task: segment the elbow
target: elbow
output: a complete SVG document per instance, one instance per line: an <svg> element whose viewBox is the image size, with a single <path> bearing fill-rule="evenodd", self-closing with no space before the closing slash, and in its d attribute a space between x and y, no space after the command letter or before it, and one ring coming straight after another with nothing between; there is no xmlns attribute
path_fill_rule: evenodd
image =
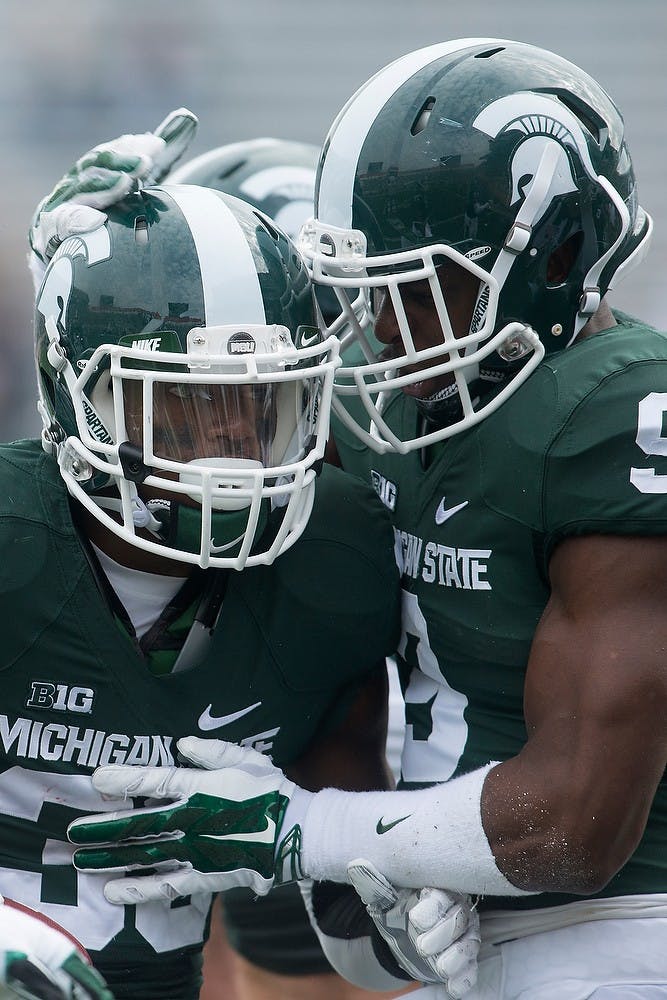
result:
<svg viewBox="0 0 667 1000"><path fill-rule="evenodd" d="M554 892L585 896L594 895L602 891L628 860L642 837L643 825L624 823L622 828L592 817L586 822L580 813L567 817L561 816L559 822L543 826L539 831L533 830L527 837L525 832L511 847L506 843L496 856L501 868L511 882L519 888L535 892Z"/></svg>
<svg viewBox="0 0 667 1000"><path fill-rule="evenodd" d="M641 802L634 808L627 802L622 812L615 808L606 811L602 806L599 811L588 810L590 818L585 820L586 810L578 810L578 817L571 817L568 827L568 835L575 848L572 852L573 870L576 870L576 859L581 859L577 878L572 879L571 893L590 895L601 892L628 861L640 843L645 829L647 814Z"/></svg>
<svg viewBox="0 0 667 1000"><path fill-rule="evenodd" d="M555 880L553 885L548 887L546 891L554 891L587 897L595 895L604 889L618 869L612 870L608 867L600 865L596 859L586 864L572 864L569 869L562 872L559 878Z"/></svg>
<svg viewBox="0 0 667 1000"><path fill-rule="evenodd" d="M482 819L492 852L501 871L517 888L532 892L590 896L601 892L626 864L642 839L652 799L641 786L634 794L619 795L618 788L593 776L591 770L579 768L579 781L576 768L557 768L551 772L548 787L524 781L522 772L510 782L504 777L502 764L488 775L485 786L486 796L482 801Z"/></svg>
<svg viewBox="0 0 667 1000"><path fill-rule="evenodd" d="M578 820L560 827L544 845L543 857L546 863L543 869L539 887L542 891L561 892L584 896L594 895L602 891L628 860L641 839L641 832L627 827L623 829L611 829L603 821L596 822L594 817L587 823L582 822L580 813Z"/></svg>

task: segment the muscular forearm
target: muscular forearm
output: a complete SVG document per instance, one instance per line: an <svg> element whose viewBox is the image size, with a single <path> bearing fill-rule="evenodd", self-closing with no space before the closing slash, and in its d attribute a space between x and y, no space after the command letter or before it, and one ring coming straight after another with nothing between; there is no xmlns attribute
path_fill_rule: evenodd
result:
<svg viewBox="0 0 667 1000"><path fill-rule="evenodd" d="M598 797L590 782L574 782L574 765L568 783L557 766L548 773L531 770L520 756L423 790L356 794L327 789L303 800L298 792L288 813L287 822L299 821L303 831L303 869L314 878L345 882L347 863L359 856L371 861L397 886L416 888L425 885L474 894L511 895L542 892L589 894L599 891L625 862L642 833L644 813L637 822L628 802L624 821ZM580 786L589 792L586 799L577 790Z"/></svg>

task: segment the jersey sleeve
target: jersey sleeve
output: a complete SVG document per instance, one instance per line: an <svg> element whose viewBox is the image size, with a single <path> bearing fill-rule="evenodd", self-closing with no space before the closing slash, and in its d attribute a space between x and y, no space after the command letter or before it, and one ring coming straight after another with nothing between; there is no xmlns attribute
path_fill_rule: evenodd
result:
<svg viewBox="0 0 667 1000"><path fill-rule="evenodd" d="M546 450L540 485L540 501L547 552L562 538L573 535L598 534L656 535L667 533L667 361L642 360L629 365L605 378L576 404Z"/></svg>
<svg viewBox="0 0 667 1000"><path fill-rule="evenodd" d="M546 360L492 418L481 423L478 440L482 497L487 508L532 531L536 556L544 568L554 547L565 537L593 534L656 535L667 534L667 337L639 323L624 323L592 337Z"/></svg>

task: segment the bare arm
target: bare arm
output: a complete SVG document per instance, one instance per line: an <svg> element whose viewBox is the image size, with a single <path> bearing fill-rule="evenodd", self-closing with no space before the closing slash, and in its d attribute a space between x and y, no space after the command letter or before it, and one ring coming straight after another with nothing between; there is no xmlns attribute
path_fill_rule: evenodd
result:
<svg viewBox="0 0 667 1000"><path fill-rule="evenodd" d="M555 552L550 565L552 594L534 638L527 675L524 701L528 740L520 754L489 772L482 795L482 822L498 866L514 884L523 889L588 893L600 890L629 858L642 836L650 806L667 761L667 539L594 536L564 541Z"/></svg>

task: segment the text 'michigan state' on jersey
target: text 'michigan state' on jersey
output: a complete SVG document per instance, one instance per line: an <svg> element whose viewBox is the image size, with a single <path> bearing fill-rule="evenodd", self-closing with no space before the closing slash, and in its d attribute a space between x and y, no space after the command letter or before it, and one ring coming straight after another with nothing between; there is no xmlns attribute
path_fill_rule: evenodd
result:
<svg viewBox="0 0 667 1000"><path fill-rule="evenodd" d="M176 739L193 733L255 746L284 767L302 753L314 737L337 723L360 685L395 647L398 638L399 582L393 558L391 524L373 490L339 470L325 469L318 483L314 510L303 536L272 565L229 572L220 620L200 660L190 668L156 676L101 593L72 521L67 494L53 459L44 454L38 441L0 447L0 614L4 623L0 665L3 695L0 716L0 891L51 916L83 942L118 998L196 998L199 992L201 943L207 928L210 895L124 908L108 904L103 896L104 875L78 874L73 867L65 829L76 816L115 808L92 789L90 773L101 764L172 765Z"/></svg>
<svg viewBox="0 0 667 1000"><path fill-rule="evenodd" d="M392 516L403 591L403 632L399 648L408 680L406 695L406 737L402 765L402 788L434 783L517 754L526 740L522 703L525 673L533 635L549 597L548 562L555 545L568 536L593 534L667 535L667 336L618 313L619 325L547 358L511 398L479 424L436 446L425 470L418 451L405 455L371 453L335 419L335 436L343 467L371 481ZM604 896L667 892L667 779L662 778L642 841L629 861L599 895ZM402 440L416 436L418 415L412 399L397 393L383 415ZM557 905L578 898L556 893L510 899L487 897L480 905L491 908Z"/></svg>

